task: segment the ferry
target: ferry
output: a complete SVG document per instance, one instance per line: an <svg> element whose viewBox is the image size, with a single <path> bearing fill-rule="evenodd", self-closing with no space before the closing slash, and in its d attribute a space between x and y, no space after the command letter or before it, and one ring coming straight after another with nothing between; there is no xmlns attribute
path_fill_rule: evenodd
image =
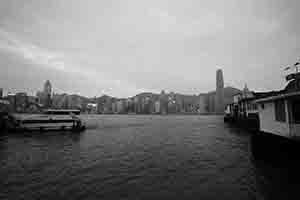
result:
<svg viewBox="0 0 300 200"><path fill-rule="evenodd" d="M287 86L283 89L278 91L262 92L248 92L246 93L244 88L243 93L233 96L234 101L226 107L224 119L225 122L232 122L237 125L247 128L254 131L256 136L269 136L277 138L281 140L286 139L289 141L300 141L300 73L297 69L297 71L286 76Z"/></svg>
<svg viewBox="0 0 300 200"><path fill-rule="evenodd" d="M300 72L292 73L285 77L288 83L284 90L280 91L275 95L269 96L264 98L258 99L255 102L257 103L259 116L259 122L260 126L259 129L261 134L265 133L295 141L300 141Z"/></svg>
<svg viewBox="0 0 300 200"><path fill-rule="evenodd" d="M13 114L9 116L7 121L8 125L7 126L9 130L18 131L50 131L57 130L82 131L85 129L85 125L82 121L78 116L80 114L80 110L64 110L48 109L44 110L42 114L33 115L23 114Z"/></svg>

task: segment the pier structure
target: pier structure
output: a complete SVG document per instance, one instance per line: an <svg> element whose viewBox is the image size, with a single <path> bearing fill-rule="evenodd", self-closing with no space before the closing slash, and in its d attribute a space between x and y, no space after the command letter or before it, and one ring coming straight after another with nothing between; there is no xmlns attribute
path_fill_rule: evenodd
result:
<svg viewBox="0 0 300 200"><path fill-rule="evenodd" d="M256 104L255 100L267 95L269 94L267 93L259 93L253 92L248 89L247 85L245 85L245 87L243 91L234 95L233 98L233 103L226 105L225 110L224 122L232 122L251 130L258 130L259 126L257 103Z"/></svg>

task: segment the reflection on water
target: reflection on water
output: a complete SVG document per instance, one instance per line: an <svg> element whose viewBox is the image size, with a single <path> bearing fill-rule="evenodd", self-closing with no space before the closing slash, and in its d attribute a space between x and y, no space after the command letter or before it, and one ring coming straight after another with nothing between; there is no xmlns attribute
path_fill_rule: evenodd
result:
<svg viewBox="0 0 300 200"><path fill-rule="evenodd" d="M299 154L300 150L299 143L293 143L287 140L280 138L267 136L263 136L252 135L250 142L251 146L251 150L253 157L253 163L256 169L256 176L258 180L259 186L267 198L268 199L297 199L298 193L297 189L299 188L300 182L300 172L299 174L300 165Z"/></svg>
<svg viewBox="0 0 300 200"><path fill-rule="evenodd" d="M1 164L0 168L1 182L0 199L7 199L130 199L283 199L287 199L291 194L296 194L299 183L299 173L296 169L296 165L285 161L286 165L279 165L268 161L262 157L258 158L252 155L255 147L250 133L227 125L223 123L222 117L208 116L161 116L109 115L101 116L85 115L88 128L85 132L73 134L60 132L41 134L6 135L0 138L0 154Z"/></svg>

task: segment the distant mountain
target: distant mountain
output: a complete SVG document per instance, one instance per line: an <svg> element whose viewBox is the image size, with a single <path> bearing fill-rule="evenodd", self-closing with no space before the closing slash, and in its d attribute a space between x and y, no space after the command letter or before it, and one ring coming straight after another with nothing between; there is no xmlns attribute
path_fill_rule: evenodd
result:
<svg viewBox="0 0 300 200"><path fill-rule="evenodd" d="M151 97L155 96L156 97L160 95L158 94L157 94L149 92L142 92L144 93L140 93L134 96L140 97L144 98L142 97L148 97L153 96Z"/></svg>

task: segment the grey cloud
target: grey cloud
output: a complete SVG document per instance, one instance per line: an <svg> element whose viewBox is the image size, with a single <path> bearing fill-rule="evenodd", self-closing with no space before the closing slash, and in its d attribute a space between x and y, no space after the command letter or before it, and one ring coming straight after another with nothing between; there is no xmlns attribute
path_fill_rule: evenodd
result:
<svg viewBox="0 0 300 200"><path fill-rule="evenodd" d="M0 52L4 55L6 51L13 52L15 56L23 56L24 62L30 61L33 66L42 66L66 75L69 80L57 80L53 78L53 86L57 81L61 90L72 91L69 86L70 81L75 82L80 75L82 85L77 85L78 89L73 89L83 94L92 96L103 91L118 96L133 95L138 92L146 90L157 91L164 89L187 93L198 93L213 90L215 86L215 71L217 66L224 69L225 82L236 87L242 87L246 81L251 89L263 90L281 88L284 84L281 67L293 62L299 57L299 37L300 29L297 21L299 2L295 1L268 0L242 1L235 0L225 1L201 1L197 0L181 1L177 0L167 1L158 0L148 1L137 0L123 1L36 1L32 0L25 3L13 0L8 2L0 2L0 29L10 33L19 43L4 41L2 36ZM93 90L85 89L92 86ZM3 63L7 57L3 56ZM1 72L5 72L2 65ZM268 81L263 77L269 77Z"/></svg>

